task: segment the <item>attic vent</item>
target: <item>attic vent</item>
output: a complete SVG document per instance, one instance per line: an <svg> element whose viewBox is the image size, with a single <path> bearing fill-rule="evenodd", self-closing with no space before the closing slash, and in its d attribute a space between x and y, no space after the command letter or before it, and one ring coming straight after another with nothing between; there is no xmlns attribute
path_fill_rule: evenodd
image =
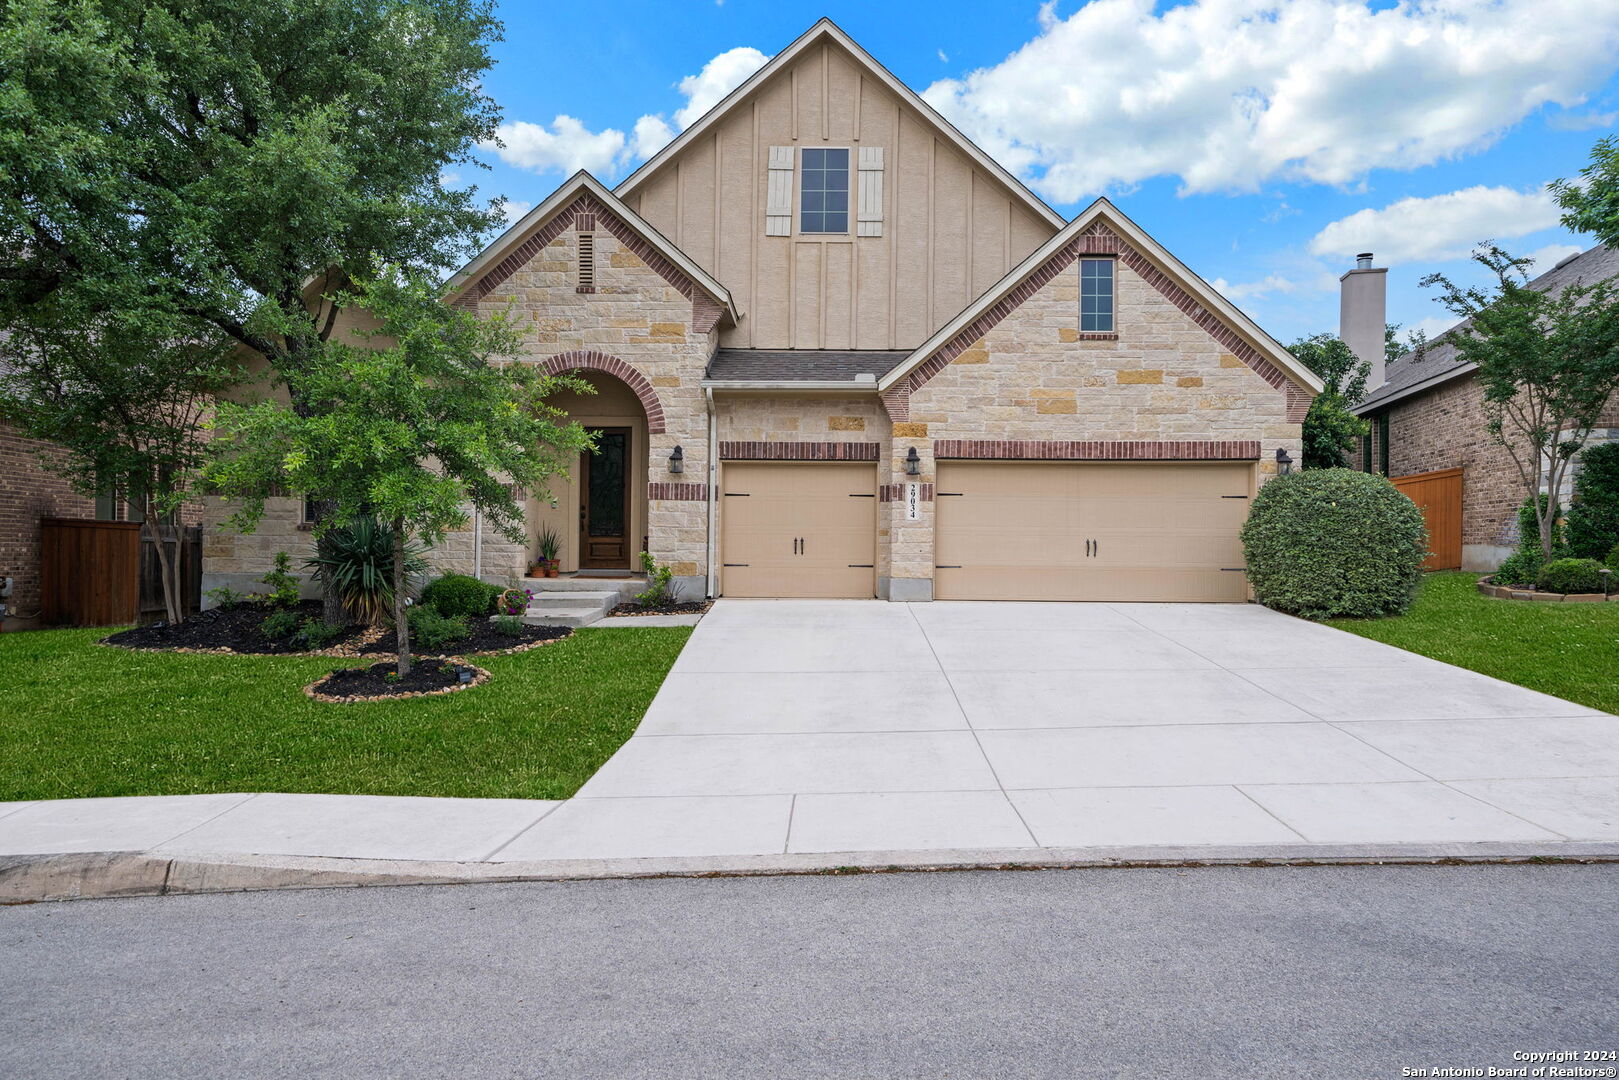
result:
<svg viewBox="0 0 1619 1080"><path fill-rule="evenodd" d="M579 231L578 236L578 276L576 293L595 293L595 267L594 234L589 231Z"/></svg>

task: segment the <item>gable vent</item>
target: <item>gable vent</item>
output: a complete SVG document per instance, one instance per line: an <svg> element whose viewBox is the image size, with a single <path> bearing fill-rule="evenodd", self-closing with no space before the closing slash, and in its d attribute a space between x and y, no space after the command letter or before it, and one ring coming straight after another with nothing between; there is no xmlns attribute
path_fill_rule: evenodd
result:
<svg viewBox="0 0 1619 1080"><path fill-rule="evenodd" d="M578 236L577 293L592 293L596 292L594 237L593 231L579 231Z"/></svg>

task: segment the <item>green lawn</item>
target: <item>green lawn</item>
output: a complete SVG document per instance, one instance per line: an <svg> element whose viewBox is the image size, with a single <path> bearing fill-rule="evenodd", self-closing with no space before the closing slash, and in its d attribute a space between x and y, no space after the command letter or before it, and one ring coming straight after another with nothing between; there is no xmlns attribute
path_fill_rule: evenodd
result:
<svg viewBox="0 0 1619 1080"><path fill-rule="evenodd" d="M1479 574L1462 572L1429 574L1411 611L1404 616L1374 620L1342 619L1329 622L1335 627L1594 708L1619 713L1619 602L1604 604L1571 604L1501 600L1482 596L1474 586Z"/></svg>
<svg viewBox="0 0 1619 1080"><path fill-rule="evenodd" d="M301 688L345 661L315 657L260 657L130 652L94 644L107 629L0 634L0 801L78 797L258 791L558 799L571 796L631 734L688 637L690 628L584 629L566 640L516 655L477 658L494 678L474 690L441 696L351 705L321 704L306 698Z"/></svg>

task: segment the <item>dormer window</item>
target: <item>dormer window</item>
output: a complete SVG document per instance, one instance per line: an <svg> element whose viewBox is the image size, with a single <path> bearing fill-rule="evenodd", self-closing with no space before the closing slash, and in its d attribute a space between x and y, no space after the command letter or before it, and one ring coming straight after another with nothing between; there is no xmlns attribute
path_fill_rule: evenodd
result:
<svg viewBox="0 0 1619 1080"><path fill-rule="evenodd" d="M802 152L800 191L800 233L849 233L850 150L846 148L804 148Z"/></svg>
<svg viewBox="0 0 1619 1080"><path fill-rule="evenodd" d="M1082 259L1080 263L1080 332L1112 333L1115 329L1114 310L1114 259Z"/></svg>

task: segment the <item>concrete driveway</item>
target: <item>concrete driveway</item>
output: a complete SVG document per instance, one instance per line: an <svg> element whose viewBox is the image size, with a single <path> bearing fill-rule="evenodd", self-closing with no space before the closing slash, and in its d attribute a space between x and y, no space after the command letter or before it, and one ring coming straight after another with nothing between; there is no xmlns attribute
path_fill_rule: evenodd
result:
<svg viewBox="0 0 1619 1080"><path fill-rule="evenodd" d="M638 731L578 794L497 853L498 860L964 849L1518 842L1619 839L1619 718L1252 605L1079 604L721 600L697 628Z"/></svg>

